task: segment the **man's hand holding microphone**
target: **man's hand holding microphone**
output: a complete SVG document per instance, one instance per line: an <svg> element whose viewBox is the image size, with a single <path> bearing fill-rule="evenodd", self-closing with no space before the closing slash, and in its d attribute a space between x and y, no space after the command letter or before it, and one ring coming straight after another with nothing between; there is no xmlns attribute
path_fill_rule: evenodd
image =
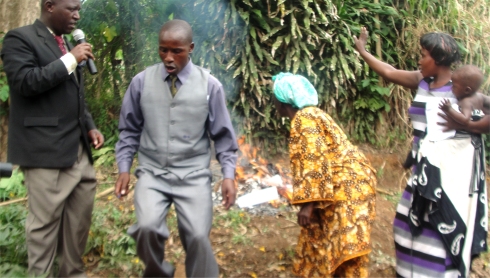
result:
<svg viewBox="0 0 490 278"><path fill-rule="evenodd" d="M72 32L73 37L78 44L69 52L76 58L78 64L83 63L81 62L86 61L89 70L91 74L96 74L97 70L95 65L93 61L95 59L92 52L92 46L86 42L84 33L81 29L77 29Z"/></svg>

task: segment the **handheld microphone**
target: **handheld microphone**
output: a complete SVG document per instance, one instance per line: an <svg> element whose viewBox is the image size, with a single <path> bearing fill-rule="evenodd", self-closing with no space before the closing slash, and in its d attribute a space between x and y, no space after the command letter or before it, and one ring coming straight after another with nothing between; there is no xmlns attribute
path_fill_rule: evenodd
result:
<svg viewBox="0 0 490 278"><path fill-rule="evenodd" d="M0 178L3 177L7 177L5 178L11 177L12 173L12 167L13 167L11 163L0 163Z"/></svg>
<svg viewBox="0 0 490 278"><path fill-rule="evenodd" d="M81 29L77 29L72 32L73 37L77 43L78 44L84 43L86 42L84 33ZM98 72L96 67L92 59L89 58L87 61L88 68L91 74L93 75L97 73Z"/></svg>

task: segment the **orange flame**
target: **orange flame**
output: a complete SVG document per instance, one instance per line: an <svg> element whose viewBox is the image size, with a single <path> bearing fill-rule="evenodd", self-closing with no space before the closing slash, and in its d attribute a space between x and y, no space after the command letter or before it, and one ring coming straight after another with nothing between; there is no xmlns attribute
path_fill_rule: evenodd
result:
<svg viewBox="0 0 490 278"><path fill-rule="evenodd" d="M237 141L239 146L239 162L236 169L236 182L244 182L249 179L253 179L257 181L274 175L276 173L271 173L268 167L269 161L259 155L259 148L253 147L245 142L245 136L241 136ZM281 178L283 185L291 184L291 180L286 173L281 163L277 163L273 166ZM277 186L278 193L289 201L292 200L292 193L291 188L284 186ZM272 206L276 207L280 204L280 200L270 202Z"/></svg>
<svg viewBox="0 0 490 278"><path fill-rule="evenodd" d="M279 200L273 200L268 203L275 208L278 208L280 204Z"/></svg>

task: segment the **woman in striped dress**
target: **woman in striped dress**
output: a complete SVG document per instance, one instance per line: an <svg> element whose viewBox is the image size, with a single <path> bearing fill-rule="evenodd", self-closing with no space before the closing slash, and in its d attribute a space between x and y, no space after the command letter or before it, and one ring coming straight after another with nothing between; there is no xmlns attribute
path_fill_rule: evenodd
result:
<svg viewBox="0 0 490 278"><path fill-rule="evenodd" d="M378 74L388 81L417 91L409 112L413 128L413 143L411 160L412 173L398 206L394 223L394 233L397 263L397 275L404 277L468 277L472 258L487 250L487 198L485 180L485 165L483 143L480 134L490 132L490 117L486 116L465 126L461 126L434 108L444 97L454 103L458 102L452 92L451 65L459 60L460 56L457 44L451 36L443 33L428 33L420 38L421 57L418 63L420 70L416 71L398 70L387 64L378 60L365 50L368 35L366 29L362 27L359 39L354 37L356 47L364 61ZM437 126L439 121L445 129L457 129L453 134L442 138L431 136L430 131Z"/></svg>

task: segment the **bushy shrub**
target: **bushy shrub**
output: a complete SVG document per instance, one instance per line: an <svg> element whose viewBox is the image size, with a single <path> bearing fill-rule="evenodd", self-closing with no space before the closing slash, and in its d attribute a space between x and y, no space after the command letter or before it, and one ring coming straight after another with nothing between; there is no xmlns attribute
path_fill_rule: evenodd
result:
<svg viewBox="0 0 490 278"><path fill-rule="evenodd" d="M3 207L0 211L0 277L25 277L27 273L27 252L25 240L25 221L27 213L27 210L25 206L20 204L14 204Z"/></svg>

